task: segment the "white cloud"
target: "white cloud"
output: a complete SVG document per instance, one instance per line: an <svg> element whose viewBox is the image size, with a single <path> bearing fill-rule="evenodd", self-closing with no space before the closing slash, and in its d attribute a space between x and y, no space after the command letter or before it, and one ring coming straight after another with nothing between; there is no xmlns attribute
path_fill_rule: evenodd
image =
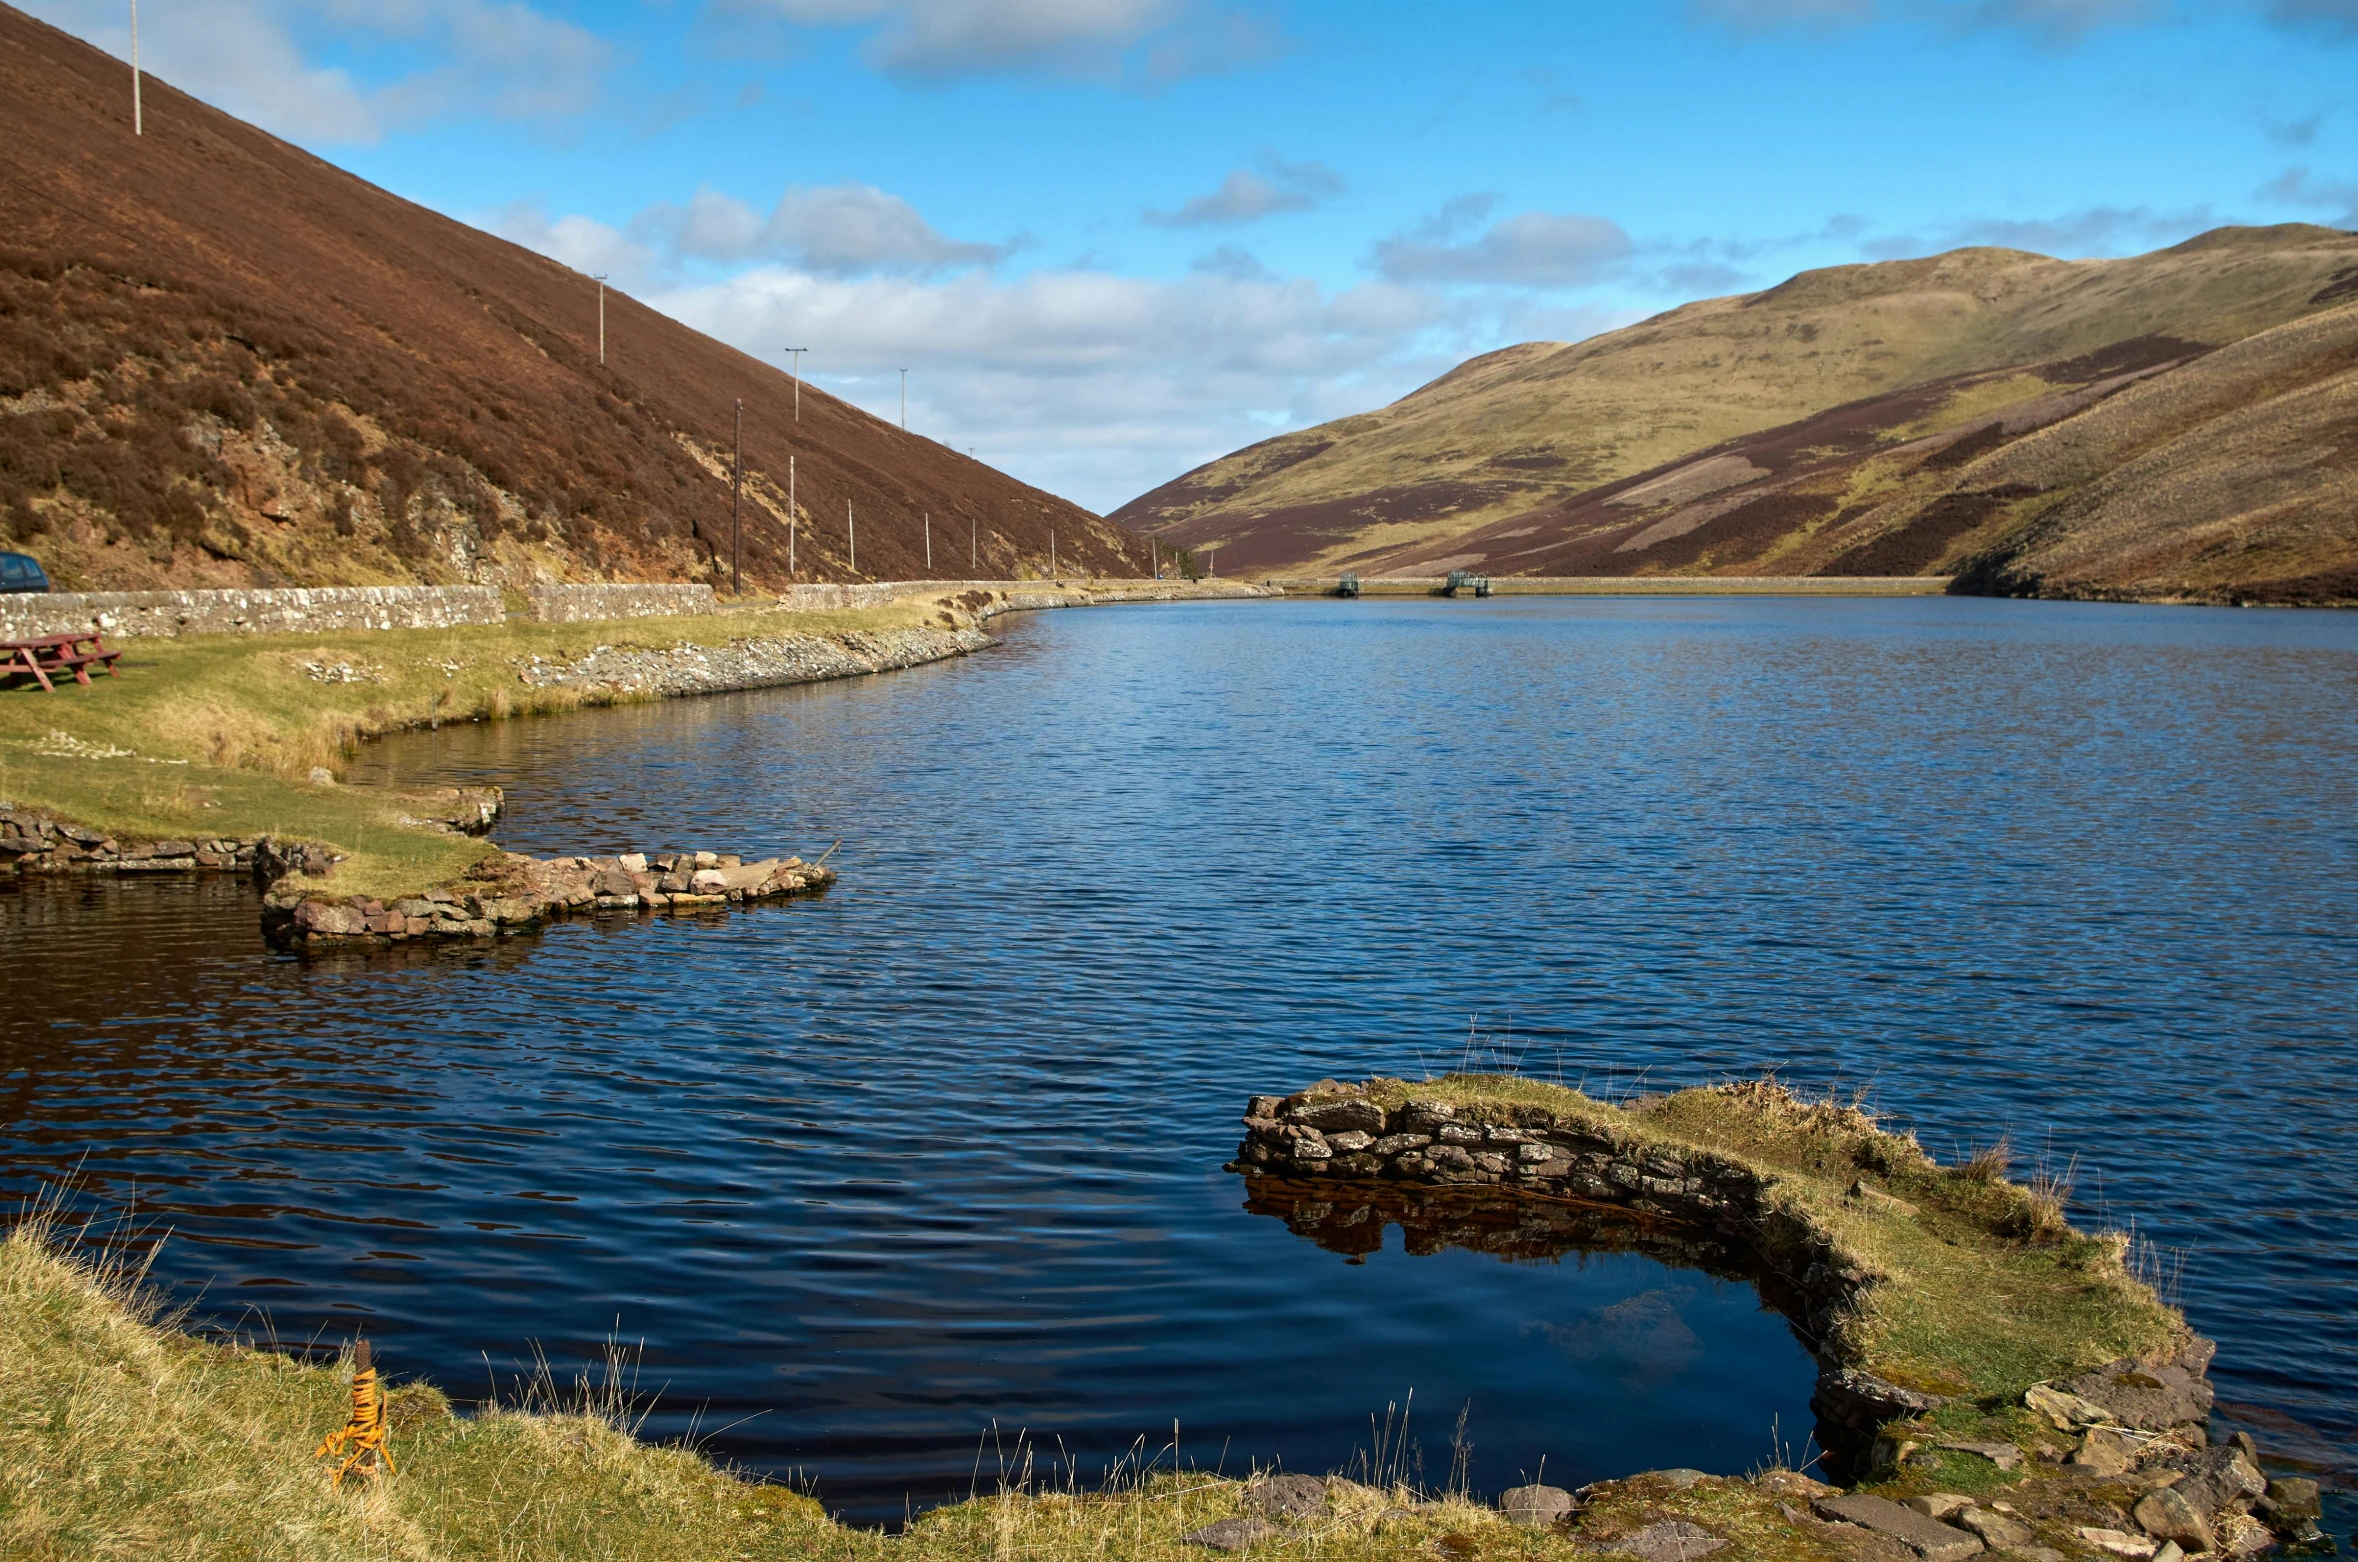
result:
<svg viewBox="0 0 2358 1562"><path fill-rule="evenodd" d="M1862 237L1859 252L1874 260L1919 256L1967 246L1995 246L2072 259L2134 254L2180 242L2225 220L2205 205L2170 212L2140 205L2136 207L2091 207L2049 218L1969 218L1952 221L1928 232Z"/></svg>
<svg viewBox="0 0 2358 1562"><path fill-rule="evenodd" d="M2329 225L2345 229L2358 229L2358 181L2315 178L2306 167L2294 167L2269 183L2260 193L2262 198L2284 205L2311 208L2324 208L2328 213L2324 220Z"/></svg>
<svg viewBox="0 0 2358 1562"><path fill-rule="evenodd" d="M1509 341L1508 299L1476 304L1381 279L1339 289L1274 276L1238 250L1183 278L1149 279L1067 267L1007 278L979 268L942 276L910 271L849 275L767 260L719 281L686 277L666 244L641 233L520 205L494 215L495 230L574 266L606 271L648 305L775 364L779 342L809 343L802 370L815 382L888 418L898 416L898 367L910 364L910 426L1098 510L1108 510L1184 470L1270 433L1246 408L1304 425L1387 402L1477 351Z"/></svg>
<svg viewBox="0 0 2358 1562"><path fill-rule="evenodd" d="M1345 188L1342 177L1326 165L1314 162L1290 163L1270 152L1263 153L1255 169L1232 170L1215 191L1186 200L1176 211L1148 211L1144 218L1150 225L1174 228L1242 225L1282 213L1306 211Z"/></svg>
<svg viewBox="0 0 2358 1562"><path fill-rule="evenodd" d="M148 8L141 30L142 67L157 77L239 117L295 139L313 142L374 142L389 130L437 118L482 114L514 120L562 119L595 107L613 50L594 34L514 0L183 0ZM306 31L323 23L421 46L435 63L382 85L358 81L346 70L312 65L305 46ZM24 0L34 15L126 58L130 51L123 7L115 0Z"/></svg>
<svg viewBox="0 0 2358 1562"><path fill-rule="evenodd" d="M1226 69L1267 54L1274 45L1270 27L1245 12L1219 9L1207 0L715 0L716 15L773 17L804 28L864 28L863 54L870 64L897 77L936 82L977 75L1026 71L1098 79L1142 78L1159 82Z"/></svg>
<svg viewBox="0 0 2358 1562"><path fill-rule="evenodd" d="M1500 220L1466 242L1450 242L1448 236L1470 220L1477 221L1495 204L1491 196L1457 198L1415 229L1378 241L1371 256L1371 265L1385 277L1401 282L1482 284L1545 289L1586 286L1604 279L1611 269L1631 256L1635 247L1627 234L1608 218L1584 214L1522 213Z"/></svg>
<svg viewBox="0 0 2358 1562"><path fill-rule="evenodd" d="M708 190L700 191L684 206L658 205L641 214L632 225L634 235L660 238L672 255L721 262L782 260L809 270L834 275L854 275L877 270L930 271L997 264L1019 247L1015 243L991 244L954 240L940 233L904 200L869 185L849 183L837 186L789 189L766 218L739 199Z"/></svg>

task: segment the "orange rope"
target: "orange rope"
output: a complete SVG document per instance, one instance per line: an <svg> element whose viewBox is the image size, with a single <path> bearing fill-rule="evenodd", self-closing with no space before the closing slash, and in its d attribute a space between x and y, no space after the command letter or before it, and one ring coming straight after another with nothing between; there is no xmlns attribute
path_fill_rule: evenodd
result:
<svg viewBox="0 0 2358 1562"><path fill-rule="evenodd" d="M357 1467L374 1474L380 1462L386 1471L396 1473L388 1441L389 1427L386 1417L386 1399L373 1366L369 1342L364 1339L357 1343L351 1396L352 1408L345 1426L329 1434L315 1452L314 1458L327 1457L350 1449L333 1478L338 1487L345 1476Z"/></svg>

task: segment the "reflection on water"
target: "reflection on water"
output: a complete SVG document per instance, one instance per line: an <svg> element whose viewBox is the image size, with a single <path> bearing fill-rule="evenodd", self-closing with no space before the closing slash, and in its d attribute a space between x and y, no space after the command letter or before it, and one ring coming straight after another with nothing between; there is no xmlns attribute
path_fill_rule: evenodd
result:
<svg viewBox="0 0 2358 1562"><path fill-rule="evenodd" d="M2184 1261L2193 1321L2222 1339L2221 1397L2330 1451L2358 1435L2353 962L2358 838L2358 618L1972 601L1247 604L1034 615L982 657L875 680L421 734L375 747L374 765L512 789L501 844L541 852L695 845L805 854L840 838L844 884L824 899L711 919L576 924L500 946L302 962L266 954L234 886L130 884L1 895L0 1170L15 1191L79 1165L92 1200L130 1199L177 1232L158 1269L217 1322L266 1317L290 1339L368 1326L396 1365L465 1391L537 1339L562 1363L643 1337L659 1435L723 1425L722 1455L812 1473L831 1502L869 1517L965 1491L978 1436L995 1421L1094 1462L1177 1421L1189 1456L1336 1466L1409 1388L1442 1426L1468 1401L1478 1486L1674 1463L1741 1469L1807 1422L1810 1362L1746 1284L1626 1249L1514 1264L1472 1249L1333 1251L1240 1208L1224 1163L1249 1092L1487 1062L1612 1092L1778 1068L1798 1087L1866 1088L1945 1156L2009 1133L2025 1156L2075 1166L2082 1217L2126 1219Z"/></svg>

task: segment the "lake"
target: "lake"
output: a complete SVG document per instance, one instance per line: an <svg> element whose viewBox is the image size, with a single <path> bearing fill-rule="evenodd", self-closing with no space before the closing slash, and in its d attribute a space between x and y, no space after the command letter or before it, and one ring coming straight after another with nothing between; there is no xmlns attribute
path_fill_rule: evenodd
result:
<svg viewBox="0 0 2358 1562"><path fill-rule="evenodd" d="M1149 605L999 619L1000 647L959 662L863 680L408 735L370 747L354 774L507 786L501 845L542 854L684 847L835 855L844 882L824 899L706 919L584 921L497 946L296 959L265 950L243 885L110 882L3 893L0 1178L14 1195L72 1175L82 1204L171 1230L156 1271L211 1326L328 1345L365 1326L390 1366L477 1399L548 1357L563 1378L620 1340L653 1407L645 1431L810 1482L835 1511L872 1523L988 1485L1021 1452L1088 1485L1120 1458L1322 1471L1373 1458L1396 1405L1434 1483L1462 1456L1477 1491L1683 1464L1736 1473L1808 1438L1811 1362L1749 1287L1625 1252L1532 1257L1331 1251L1248 1209L1229 1160L1246 1096L1336 1078L1504 1067L1613 1096L1773 1071L1799 1090L1859 1095L1946 1159L2007 1136L2022 1163L2070 1170L2079 1220L2134 1227L2219 1357L2225 1418L2347 1482L2358 1428L2358 932L2358 615L2012 602L1528 599Z"/></svg>

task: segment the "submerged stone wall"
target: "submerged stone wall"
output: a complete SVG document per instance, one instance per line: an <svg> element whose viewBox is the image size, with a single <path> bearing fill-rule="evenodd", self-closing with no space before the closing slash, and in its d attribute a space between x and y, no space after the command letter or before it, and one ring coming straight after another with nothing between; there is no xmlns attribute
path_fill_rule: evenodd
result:
<svg viewBox="0 0 2358 1562"><path fill-rule="evenodd" d="M615 620L652 616L695 616L718 612L718 600L710 584L665 584L595 583L528 586L525 591L532 619L541 622L575 622Z"/></svg>
<svg viewBox="0 0 2358 1562"><path fill-rule="evenodd" d="M369 586L355 587L0 595L0 640L96 630L110 636L172 636L194 634L323 632L332 630L441 628L504 622L504 604L497 588L482 586Z"/></svg>

